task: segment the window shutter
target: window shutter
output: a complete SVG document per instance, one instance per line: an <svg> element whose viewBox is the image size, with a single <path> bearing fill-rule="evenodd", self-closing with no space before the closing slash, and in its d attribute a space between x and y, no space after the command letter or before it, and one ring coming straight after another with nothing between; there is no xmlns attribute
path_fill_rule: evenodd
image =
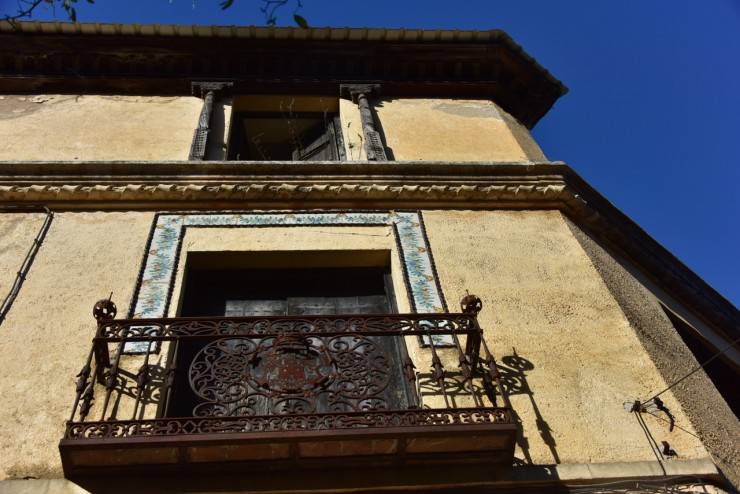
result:
<svg viewBox="0 0 740 494"><path fill-rule="evenodd" d="M328 122L326 126L318 136L314 135L308 139L308 144L303 149L293 151L293 161L344 161L346 158L341 130L341 125L339 117L335 117Z"/></svg>
<svg viewBox="0 0 740 494"><path fill-rule="evenodd" d="M287 306L286 301L282 300L226 300L224 315L228 317L255 316L286 315Z"/></svg>

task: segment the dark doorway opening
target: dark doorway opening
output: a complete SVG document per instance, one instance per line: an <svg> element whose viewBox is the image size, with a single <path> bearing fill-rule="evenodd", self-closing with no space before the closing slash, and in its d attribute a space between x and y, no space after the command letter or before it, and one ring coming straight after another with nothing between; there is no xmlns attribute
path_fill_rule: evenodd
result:
<svg viewBox="0 0 740 494"><path fill-rule="evenodd" d="M284 338L230 337L208 344L197 341L182 342L178 350L179 374L170 415L176 417L207 415L269 415L291 413L314 413L414 407L417 401L415 392L403 377L403 357L406 353L402 337L371 336L305 337L292 333ZM286 321L304 316L338 314L384 314L396 312L388 267L338 267L333 268L281 269L192 269L187 272L181 315L188 317L248 317L285 316ZM297 372L304 381L299 386L315 386L309 390L295 389ZM293 377L287 378L284 374L289 366ZM229 374L231 381L225 382L221 376Z"/></svg>

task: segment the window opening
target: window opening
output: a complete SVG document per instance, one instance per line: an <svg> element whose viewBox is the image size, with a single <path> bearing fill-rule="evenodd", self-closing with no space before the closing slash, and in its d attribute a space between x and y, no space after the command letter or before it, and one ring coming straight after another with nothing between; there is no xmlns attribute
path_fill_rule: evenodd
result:
<svg viewBox="0 0 740 494"><path fill-rule="evenodd" d="M346 159L338 110L338 99L311 97L264 96L235 98L229 143L228 156L230 160L284 161L338 161Z"/></svg>
<svg viewBox="0 0 740 494"><path fill-rule="evenodd" d="M404 377L405 342L402 337L348 335L322 337L301 335L301 315L341 314L381 314L395 312L388 268L322 268L318 269L259 269L219 270L197 269L188 271L182 309L182 316L207 316L248 317L285 316L285 330L277 337L231 337L206 344L194 341L180 346L177 361L183 363L178 381L190 386L176 386L171 416L225 415L229 416L340 412L380 409L406 409L416 407L416 393ZM348 318L346 324L358 324Z"/></svg>

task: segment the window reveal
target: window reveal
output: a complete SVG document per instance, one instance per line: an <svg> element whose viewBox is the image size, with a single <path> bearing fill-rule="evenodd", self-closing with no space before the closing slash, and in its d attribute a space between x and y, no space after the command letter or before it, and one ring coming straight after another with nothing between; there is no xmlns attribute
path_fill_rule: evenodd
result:
<svg viewBox="0 0 740 494"><path fill-rule="evenodd" d="M384 314L394 312L388 274L382 268L333 268L329 269L198 271L189 272L183 316L292 316L280 323L281 329L279 336L218 339L208 344L193 343L181 346L177 360L186 363L181 372L187 372L188 387L176 387L172 416L247 416L404 409L416 408L416 394L405 377L404 365L408 359L403 338L350 335L323 337L305 335L305 324L314 324L300 319L300 315L341 314Z"/></svg>
<svg viewBox="0 0 740 494"><path fill-rule="evenodd" d="M228 150L228 160L285 161L341 161L346 159L341 127L338 112L338 98L276 96L244 96L235 98Z"/></svg>

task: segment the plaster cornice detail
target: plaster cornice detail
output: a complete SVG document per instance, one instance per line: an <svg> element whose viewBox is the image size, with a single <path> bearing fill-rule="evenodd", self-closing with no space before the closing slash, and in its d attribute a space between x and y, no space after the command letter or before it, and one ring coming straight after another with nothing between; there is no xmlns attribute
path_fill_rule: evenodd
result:
<svg viewBox="0 0 740 494"><path fill-rule="evenodd" d="M273 184L259 183L208 185L192 184L187 185L162 183L154 185L138 184L116 185L82 185L76 184L54 185L37 184L21 186L17 185L0 185L0 201L9 202L120 201L229 201L252 200L294 200L329 201L337 199L364 200L400 200L491 201L510 200L528 202L545 200L556 201L561 199L566 184L536 184L477 185L463 184L423 185L414 184L396 185L368 183L318 184L290 183Z"/></svg>
<svg viewBox="0 0 740 494"><path fill-rule="evenodd" d="M181 203L183 208L191 208L194 202L206 207L208 201L264 201L285 200L330 201L341 200L364 201L513 201L526 203L560 200L565 188L563 172L567 168L563 163L540 162L507 163L353 162L325 162L297 164L293 162L206 162L194 164L179 162L112 162L90 163L51 162L39 163L0 162L0 206L5 202L52 202L62 207L73 202L80 208L85 201L106 202L105 207L115 209L141 208L143 202L154 208L162 202Z"/></svg>
<svg viewBox="0 0 740 494"><path fill-rule="evenodd" d="M475 163L405 162L319 162L315 163L271 162L200 162L195 164L180 162L110 162L100 163L54 162L40 163L0 162L0 210L19 206L39 204L58 210L182 210L308 208L338 209L345 208L402 209L555 209L565 213L615 252L627 259L679 299L694 307L710 325L721 328L729 342L737 338L740 316L734 307L562 162Z"/></svg>

